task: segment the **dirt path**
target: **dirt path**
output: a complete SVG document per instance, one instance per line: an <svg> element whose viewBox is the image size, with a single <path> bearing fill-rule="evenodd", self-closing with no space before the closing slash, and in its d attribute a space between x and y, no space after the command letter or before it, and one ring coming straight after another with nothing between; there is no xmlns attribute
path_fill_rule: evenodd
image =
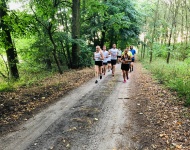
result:
<svg viewBox="0 0 190 150"><path fill-rule="evenodd" d="M155 150L186 148L188 149L188 139L190 139L189 128L189 123L187 118L183 118L183 124L187 126L178 126L182 125L182 121L177 121L177 126L170 126L175 124L175 120L179 115L177 106L171 100L176 98L163 88L156 82L152 80L151 76L147 71L143 69L140 63L135 63L135 70L129 74L129 79L127 83L123 83L120 67L120 65L117 65L116 76L112 77L110 72L97 84L94 83L95 79L91 80L80 87L70 92L66 95L58 102L51 106L32 118L26 121L23 125L19 126L18 130L0 138L0 150L68 150L125 150ZM185 133L186 137L180 141L176 138L178 130ZM166 117L171 113L170 117Z"/></svg>
<svg viewBox="0 0 190 150"><path fill-rule="evenodd" d="M120 65L117 65L117 69L115 77L112 77L110 72L97 84L94 84L94 78L87 83L72 91L57 103L43 111L34 117L30 119L24 124L19 127L18 131L8 134L0 139L0 148L4 150L23 149L33 150L51 149L101 149L117 149L118 146L125 146L128 142L128 148L137 146L130 140L130 135L126 136L129 138L123 138L123 130L126 123L130 123L130 118L126 103L129 103L129 95L131 80L129 80L126 84L122 83L122 79Z"/></svg>

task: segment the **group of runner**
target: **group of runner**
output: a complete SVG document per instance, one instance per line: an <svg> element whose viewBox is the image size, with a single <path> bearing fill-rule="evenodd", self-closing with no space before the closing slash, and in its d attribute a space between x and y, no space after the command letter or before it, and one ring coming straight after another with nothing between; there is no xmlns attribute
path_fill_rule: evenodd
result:
<svg viewBox="0 0 190 150"><path fill-rule="evenodd" d="M96 79L95 83L98 83L98 79L102 79L102 75L105 75L107 70L107 68L109 73L111 69L112 71L112 76L116 75L115 74L115 69L116 63L121 63L121 68L123 75L124 83L129 79L128 74L129 69L131 73L132 70L133 72L133 64L135 60L135 56L136 52L133 48L133 46L127 47L123 52L119 49L116 48L116 44L113 44L112 48L109 50L107 52L105 44L101 50L101 48L100 46L96 46L96 52L94 52L95 68L95 75Z"/></svg>

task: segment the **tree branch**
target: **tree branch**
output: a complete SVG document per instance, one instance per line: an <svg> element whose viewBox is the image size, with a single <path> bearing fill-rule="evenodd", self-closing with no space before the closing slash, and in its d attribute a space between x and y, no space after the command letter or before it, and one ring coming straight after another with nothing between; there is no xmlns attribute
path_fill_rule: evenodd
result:
<svg viewBox="0 0 190 150"><path fill-rule="evenodd" d="M3 78L7 78L9 77L5 76L0 70L0 74Z"/></svg>
<svg viewBox="0 0 190 150"><path fill-rule="evenodd" d="M38 18L31 5L31 9L34 14L35 17L38 22L47 30L49 29L47 28L46 25L43 24Z"/></svg>

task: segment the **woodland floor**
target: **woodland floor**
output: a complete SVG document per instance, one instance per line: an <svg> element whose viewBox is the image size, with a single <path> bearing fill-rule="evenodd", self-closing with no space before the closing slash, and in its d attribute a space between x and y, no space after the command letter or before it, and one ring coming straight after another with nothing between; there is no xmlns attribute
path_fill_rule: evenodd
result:
<svg viewBox="0 0 190 150"><path fill-rule="evenodd" d="M26 121L34 115L51 104L59 100L62 96L66 94L71 90L90 80L90 79L94 77L94 70L91 68L85 68L87 69L79 70L74 70L66 72L62 75L58 74L50 78L45 79L41 83L37 83L33 85L30 87L24 87L26 86L21 87L15 91L11 92L1 92L0 95L0 135L2 135L8 132L11 132L15 130L15 126L16 126L24 121Z"/></svg>
<svg viewBox="0 0 190 150"><path fill-rule="evenodd" d="M1 134L0 143L0 149L5 150L11 149L16 147L20 150L24 149L31 150L43 149L52 150L72 149L75 150L130 150L190 150L190 108L184 107L183 102L178 99L175 93L171 92L158 82L152 76L147 70L143 69L140 63L136 61L133 73L129 73L129 79L127 83L122 83L122 78L120 65L117 65L116 77L112 78L110 73L103 77L102 81L97 84L94 83L94 74L93 69L87 69L67 72L62 75L57 75L50 79L46 79L41 83L30 88L22 87L14 92L0 93L0 130ZM31 130L34 125L35 129ZM44 114L40 117L43 112Z"/></svg>

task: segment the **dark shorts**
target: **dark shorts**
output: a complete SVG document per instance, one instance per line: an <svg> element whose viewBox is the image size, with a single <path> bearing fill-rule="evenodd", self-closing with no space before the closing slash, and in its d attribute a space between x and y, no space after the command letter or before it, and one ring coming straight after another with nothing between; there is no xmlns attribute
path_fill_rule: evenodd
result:
<svg viewBox="0 0 190 150"><path fill-rule="evenodd" d="M121 70L129 71L130 65L131 64L121 64Z"/></svg>
<svg viewBox="0 0 190 150"><path fill-rule="evenodd" d="M111 64L114 65L116 65L117 60L111 60Z"/></svg>
<svg viewBox="0 0 190 150"><path fill-rule="evenodd" d="M121 58L121 56L117 56L117 58Z"/></svg>
<svg viewBox="0 0 190 150"><path fill-rule="evenodd" d="M107 65L107 62L103 62L103 65Z"/></svg>
<svg viewBox="0 0 190 150"><path fill-rule="evenodd" d="M95 61L95 65L100 66L104 65L103 64L103 62L101 61Z"/></svg>
<svg viewBox="0 0 190 150"><path fill-rule="evenodd" d="M111 64L111 61L107 61L108 64Z"/></svg>
<svg viewBox="0 0 190 150"><path fill-rule="evenodd" d="M136 59L132 58L131 62L134 62L135 60Z"/></svg>

